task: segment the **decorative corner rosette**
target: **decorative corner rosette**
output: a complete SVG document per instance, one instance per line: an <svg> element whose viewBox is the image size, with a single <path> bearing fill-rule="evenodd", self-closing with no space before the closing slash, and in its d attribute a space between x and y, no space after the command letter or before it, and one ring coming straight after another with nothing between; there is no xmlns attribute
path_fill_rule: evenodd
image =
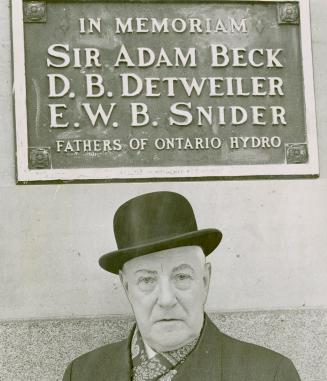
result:
<svg viewBox="0 0 327 381"><path fill-rule="evenodd" d="M279 3L278 6L278 20L279 24L299 24L300 17L300 13L298 3Z"/></svg>
<svg viewBox="0 0 327 381"><path fill-rule="evenodd" d="M303 164L308 162L308 151L307 144L305 143L296 143L294 144L286 144L286 158L287 164Z"/></svg>
<svg viewBox="0 0 327 381"><path fill-rule="evenodd" d="M51 166L51 161L50 148L30 148L29 151L29 168L32 169L49 169Z"/></svg>
<svg viewBox="0 0 327 381"><path fill-rule="evenodd" d="M24 22L31 23L44 23L47 21L46 6L46 2L44 1L26 1L23 3L24 11Z"/></svg>

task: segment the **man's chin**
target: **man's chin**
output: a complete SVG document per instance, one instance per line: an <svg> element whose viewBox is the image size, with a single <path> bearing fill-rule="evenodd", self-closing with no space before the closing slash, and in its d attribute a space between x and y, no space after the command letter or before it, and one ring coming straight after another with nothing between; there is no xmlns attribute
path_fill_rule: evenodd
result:
<svg viewBox="0 0 327 381"><path fill-rule="evenodd" d="M193 340L187 340L179 341L181 340L176 340L176 336L174 339L170 340L167 338L164 340L157 341L150 345L156 352L166 352L176 350L182 347L187 344Z"/></svg>
<svg viewBox="0 0 327 381"><path fill-rule="evenodd" d="M156 324L152 332L151 343L149 342L150 346L155 350L159 352L164 352L178 349L193 340L193 336L185 328L185 324L181 321L167 321Z"/></svg>

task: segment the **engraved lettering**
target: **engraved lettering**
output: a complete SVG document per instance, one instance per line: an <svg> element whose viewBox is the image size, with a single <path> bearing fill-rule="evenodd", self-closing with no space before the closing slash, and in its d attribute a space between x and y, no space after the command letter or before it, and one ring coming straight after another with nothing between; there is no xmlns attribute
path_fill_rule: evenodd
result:
<svg viewBox="0 0 327 381"><path fill-rule="evenodd" d="M58 119L63 119L63 112L58 112L58 109L67 109L67 106L64 104L49 104L50 112L50 128L67 128L69 124L69 122L64 123L60 123L59 124Z"/></svg>
<svg viewBox="0 0 327 381"><path fill-rule="evenodd" d="M188 32L192 34L196 33L200 34L205 33L248 33L247 22L246 18L237 19L233 17L229 17L224 19L219 18L213 19L208 18L204 19L196 18L192 17L188 18L166 18L129 17L125 19L116 16L115 21L115 34L136 33L183 33Z"/></svg>
<svg viewBox="0 0 327 381"><path fill-rule="evenodd" d="M86 67L87 68L95 66L96 67L101 67L100 58L100 54L99 49L95 48L86 48L82 49L78 48L72 48L73 56L73 67L76 68ZM63 68L69 66L71 62L71 58L69 54L70 50L69 45L65 44L54 44L48 47L48 56L55 58L55 61L50 60L52 59L47 58L47 66L50 67Z"/></svg>
<svg viewBox="0 0 327 381"><path fill-rule="evenodd" d="M95 112L93 111L90 103L82 103L82 106L86 113L93 127L95 126L99 118L101 119L102 123L106 126L107 126L114 110L117 105L116 103L110 103L109 108L110 109L106 112L101 104L98 105L97 108Z"/></svg>

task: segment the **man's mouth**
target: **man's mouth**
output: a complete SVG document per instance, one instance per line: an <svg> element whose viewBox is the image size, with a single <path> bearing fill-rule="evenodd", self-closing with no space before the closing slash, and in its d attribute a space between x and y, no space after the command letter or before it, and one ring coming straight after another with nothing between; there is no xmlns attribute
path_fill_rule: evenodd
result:
<svg viewBox="0 0 327 381"><path fill-rule="evenodd" d="M159 323L164 322L162 323L169 322L177 322L182 320L183 319L171 318L162 318L164 319L159 319L154 322Z"/></svg>

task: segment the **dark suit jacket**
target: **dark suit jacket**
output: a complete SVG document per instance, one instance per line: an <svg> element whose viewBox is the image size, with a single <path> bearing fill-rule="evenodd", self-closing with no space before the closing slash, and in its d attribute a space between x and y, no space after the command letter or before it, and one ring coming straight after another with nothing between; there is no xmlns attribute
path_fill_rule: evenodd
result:
<svg viewBox="0 0 327 381"><path fill-rule="evenodd" d="M277 353L262 347L237 340L221 333L207 316L204 328L196 347L178 369L178 374L174 377L174 381L259 381L300 381L298 373L290 360ZM68 367L62 381L131 381L131 374L130 337L123 341L105 346L83 355L74 360Z"/></svg>

